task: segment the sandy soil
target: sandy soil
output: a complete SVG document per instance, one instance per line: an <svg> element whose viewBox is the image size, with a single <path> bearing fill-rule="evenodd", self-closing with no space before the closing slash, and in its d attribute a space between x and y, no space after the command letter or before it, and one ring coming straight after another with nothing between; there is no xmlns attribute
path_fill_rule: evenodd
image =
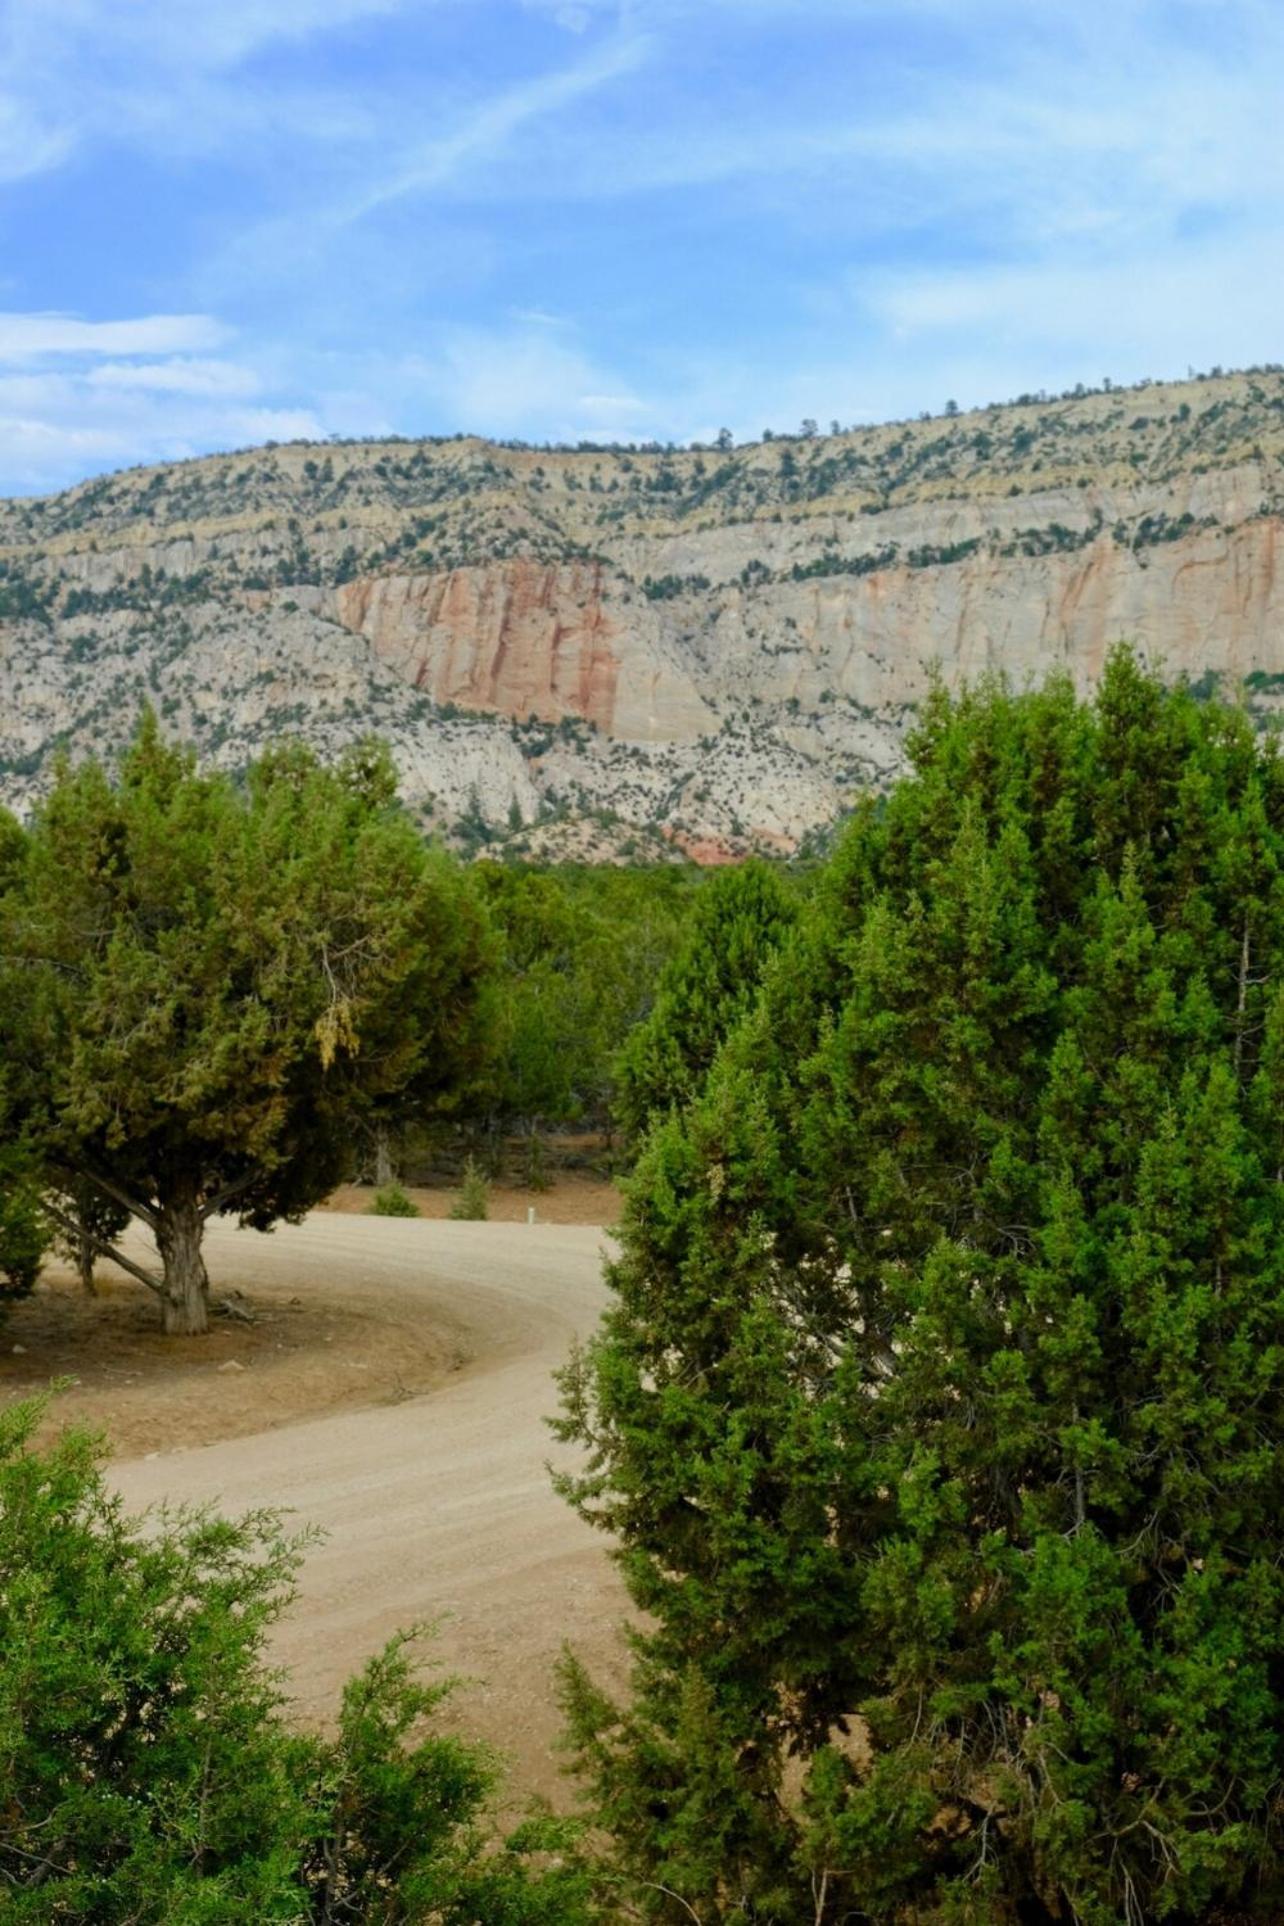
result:
<svg viewBox="0 0 1284 1926"><path fill-rule="evenodd" d="M595 1227L402 1220L319 1212L266 1238L222 1223L210 1228L208 1258L216 1287L238 1286L260 1321L184 1345L194 1356L176 1359L172 1343L146 1339L151 1306L121 1288L122 1352L80 1360L81 1383L59 1406L69 1415L111 1414L111 1430L133 1452L111 1474L131 1507L209 1501L233 1512L273 1504L327 1534L305 1559L299 1600L274 1637L302 1718L322 1723L333 1714L342 1680L396 1629L426 1618L442 1620L434 1648L446 1670L467 1675L452 1716L460 1728L492 1740L511 1757L513 1793L567 1797L553 1745L558 1727L551 1665L567 1637L609 1686L623 1675L616 1630L627 1605L602 1541L551 1492L545 1462L564 1457L543 1422L557 1400L550 1378L576 1335L591 1331L605 1297L600 1275L605 1233ZM53 1367L53 1350L31 1346L0 1369L0 1397ZM310 1371L326 1415L283 1424L290 1397ZM24 1307L4 1334L11 1344L61 1312L53 1297ZM99 1381L98 1371L137 1370L137 1382ZM200 1445L214 1423L238 1434ZM168 1449L147 1443L166 1432Z"/></svg>

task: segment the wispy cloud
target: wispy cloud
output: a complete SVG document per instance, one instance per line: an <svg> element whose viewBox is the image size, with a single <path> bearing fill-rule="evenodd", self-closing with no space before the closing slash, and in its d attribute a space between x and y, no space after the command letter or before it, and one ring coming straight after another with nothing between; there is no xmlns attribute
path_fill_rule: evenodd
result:
<svg viewBox="0 0 1284 1926"><path fill-rule="evenodd" d="M46 492L87 474L144 462L185 459L212 449L254 445L268 439L319 438L326 430L315 411L307 407L217 406L191 399L178 406L173 396L123 395L75 380L30 382L16 387L0 375L0 454L6 490L18 494Z"/></svg>
<svg viewBox="0 0 1284 1926"><path fill-rule="evenodd" d="M244 397L258 393L263 385L255 370L226 361L194 359L179 357L165 362L107 362L90 370L85 378L93 388L133 392L178 394L211 397Z"/></svg>
<svg viewBox="0 0 1284 1926"><path fill-rule="evenodd" d="M227 331L210 316L160 314L120 320L88 321L63 313L0 313L0 362L70 355L150 355L197 351L219 346Z"/></svg>
<svg viewBox="0 0 1284 1926"><path fill-rule="evenodd" d="M1000 398L1011 386L1054 385L1103 372L1130 379L1154 372L1182 373L1186 365L1239 364L1279 358L1282 346L1280 317L1284 310L1284 247L1247 250L1224 240L1192 259L1164 252L1082 263L981 266L942 272L907 271L866 280L857 298L866 304L895 353L918 360L943 344L953 347L960 362L978 362L977 344L985 344L990 384L1004 366L1009 370L1005 384L967 399ZM1099 367L1103 344L1108 344L1109 365Z"/></svg>
<svg viewBox="0 0 1284 1926"><path fill-rule="evenodd" d="M242 445L269 437L317 436L325 431L315 409L264 393L260 375L244 364L189 352L224 345L230 332L211 315L155 315L95 322L59 314L0 313L0 468L7 487L24 492L61 484L86 469L187 456L215 446Z"/></svg>
<svg viewBox="0 0 1284 1926"><path fill-rule="evenodd" d="M297 87L279 85L272 99L246 77L245 66L256 57L396 13L411 0L181 0L0 0L0 179L16 180L61 165L85 147L104 138L166 153L215 152L230 133L254 131L260 139L278 117L300 137L309 117L323 127L341 89L308 87L306 101L296 101Z"/></svg>
<svg viewBox="0 0 1284 1926"><path fill-rule="evenodd" d="M340 224L350 223L394 201L438 187L454 178L464 167L484 162L499 154L526 125L559 112L636 69L644 62L652 44L648 37L638 35L612 40L571 66L502 90L465 115L451 131L426 143L401 158L396 170L366 188L337 213Z"/></svg>
<svg viewBox="0 0 1284 1926"><path fill-rule="evenodd" d="M535 325L493 329L457 329L449 331L433 354L414 357L401 369L407 400L411 395L426 415L465 429L497 436L526 436L534 439L627 438L655 432L652 406L578 344Z"/></svg>

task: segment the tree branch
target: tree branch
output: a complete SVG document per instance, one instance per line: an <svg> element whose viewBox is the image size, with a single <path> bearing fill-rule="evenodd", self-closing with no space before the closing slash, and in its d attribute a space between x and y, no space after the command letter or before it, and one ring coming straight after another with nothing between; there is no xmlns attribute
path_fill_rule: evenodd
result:
<svg viewBox="0 0 1284 1926"><path fill-rule="evenodd" d="M201 1205L200 1214L202 1221L207 1219L235 1196L251 1186L261 1172L254 1170L225 1186L211 1198Z"/></svg>
<svg viewBox="0 0 1284 1926"><path fill-rule="evenodd" d="M66 1166L69 1175L83 1177L143 1222L155 1233L157 1226L157 1214L149 1207L127 1193L113 1181L87 1165L74 1167Z"/></svg>
<svg viewBox="0 0 1284 1926"><path fill-rule="evenodd" d="M159 1296L165 1295L162 1281L119 1251L116 1247L83 1226L80 1222L45 1199L42 1206L46 1214L72 1235L85 1238L101 1254L115 1263Z"/></svg>

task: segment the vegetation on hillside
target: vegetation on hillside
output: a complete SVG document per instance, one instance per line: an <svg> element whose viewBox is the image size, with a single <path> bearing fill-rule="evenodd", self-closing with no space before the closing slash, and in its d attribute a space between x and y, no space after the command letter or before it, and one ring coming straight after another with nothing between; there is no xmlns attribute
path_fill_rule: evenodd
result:
<svg viewBox="0 0 1284 1926"><path fill-rule="evenodd" d="M54 497L0 503L0 546L33 544L94 527L108 534L140 512L161 529L263 513L263 567L244 587L350 580L357 568L410 560L451 567L510 549L558 559L595 559L589 533L635 522L727 518L852 491L865 495L873 512L947 482L985 475L1009 480L1045 472L1073 482L1085 466L1117 465L1153 476L1185 463L1215 467L1278 434L1284 412L1284 367L1268 364L1235 372L1217 368L1183 382L1143 382L1021 394L1012 400L877 425L808 422L738 446L725 434L712 444L594 444L542 447L463 436L278 444L100 477ZM17 558L0 563L0 615L39 615L57 590L27 574ZM394 510L403 523L377 556L362 552L361 510ZM137 574L132 590L151 600L175 591L171 577ZM646 593L665 597L679 577L656 572ZM102 610L90 593L69 584L77 612ZM331 529L346 539L314 547L312 538Z"/></svg>
<svg viewBox="0 0 1284 1926"><path fill-rule="evenodd" d="M60 750L118 748L140 697L206 759L238 774L286 733L327 754L373 730L391 743L420 817L464 853L653 861L713 839L728 854L795 846L836 817L854 791L887 784L900 766L907 708L920 694L919 658L959 653L960 608L986 626L973 592L1001 594L1016 648L1038 651L1069 608L1072 649L1087 617L1143 626L1139 639L1160 651L1166 593L1186 560L1269 587L1269 543L1260 524L1284 515L1284 369L1267 367L1195 380L1022 396L1015 403L820 434L813 423L745 445L538 450L471 439L276 446L98 479L45 502L0 503L0 648L16 697L0 720L0 798L25 811L48 789ZM1209 668L1271 673L1241 615L1226 633L1210 612ZM852 653L835 602L870 641ZM1255 706L1274 714L1281 692L1254 688ZM657 693L656 716L643 722L642 688ZM542 606L555 614L551 630L529 619Z"/></svg>
<svg viewBox="0 0 1284 1926"><path fill-rule="evenodd" d="M1018 698L999 685L930 702L914 740L914 775L854 822L799 929L685 1110L657 1118L641 1152L604 1329L566 1374L563 1432L591 1454L568 1495L613 1537L639 1610L632 1701L616 1706L571 1662L565 1682L574 1740L609 1866L654 1921L1008 1923L1277 1920L1284 1909L1278 1802L1284 1769L1284 1184L1284 760L1239 711L1165 689L1125 651L1114 655L1094 703L1079 705L1067 680Z"/></svg>

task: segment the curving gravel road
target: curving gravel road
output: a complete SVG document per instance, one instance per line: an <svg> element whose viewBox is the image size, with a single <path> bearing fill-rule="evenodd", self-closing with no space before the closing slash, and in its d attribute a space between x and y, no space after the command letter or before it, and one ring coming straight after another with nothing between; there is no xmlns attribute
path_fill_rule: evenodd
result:
<svg viewBox="0 0 1284 1926"><path fill-rule="evenodd" d="M311 1280L352 1291L411 1293L426 1317L457 1340L468 1362L440 1388L424 1396L115 1465L111 1474L132 1510L161 1502L213 1502L234 1513L265 1504L290 1508L299 1523L320 1525L327 1537L307 1554L298 1601L274 1636L274 1655L287 1666L300 1716L318 1723L332 1716L342 1681L397 1628L425 1618L443 1620L434 1648L446 1669L470 1678L455 1702L454 1722L501 1745L512 1761L512 1790L557 1795L560 1779L552 1744L558 1728L550 1670L566 1638L608 1683L623 1671L616 1631L627 1605L601 1539L551 1492L545 1464L560 1451L542 1421L557 1403L550 1373L564 1360L574 1334L589 1334L606 1299L600 1269L607 1234L585 1227L439 1222L316 1214L297 1227L282 1227L268 1240L221 1223L210 1228L210 1274L227 1279L238 1272L239 1240L252 1239L254 1269L304 1292Z"/></svg>

